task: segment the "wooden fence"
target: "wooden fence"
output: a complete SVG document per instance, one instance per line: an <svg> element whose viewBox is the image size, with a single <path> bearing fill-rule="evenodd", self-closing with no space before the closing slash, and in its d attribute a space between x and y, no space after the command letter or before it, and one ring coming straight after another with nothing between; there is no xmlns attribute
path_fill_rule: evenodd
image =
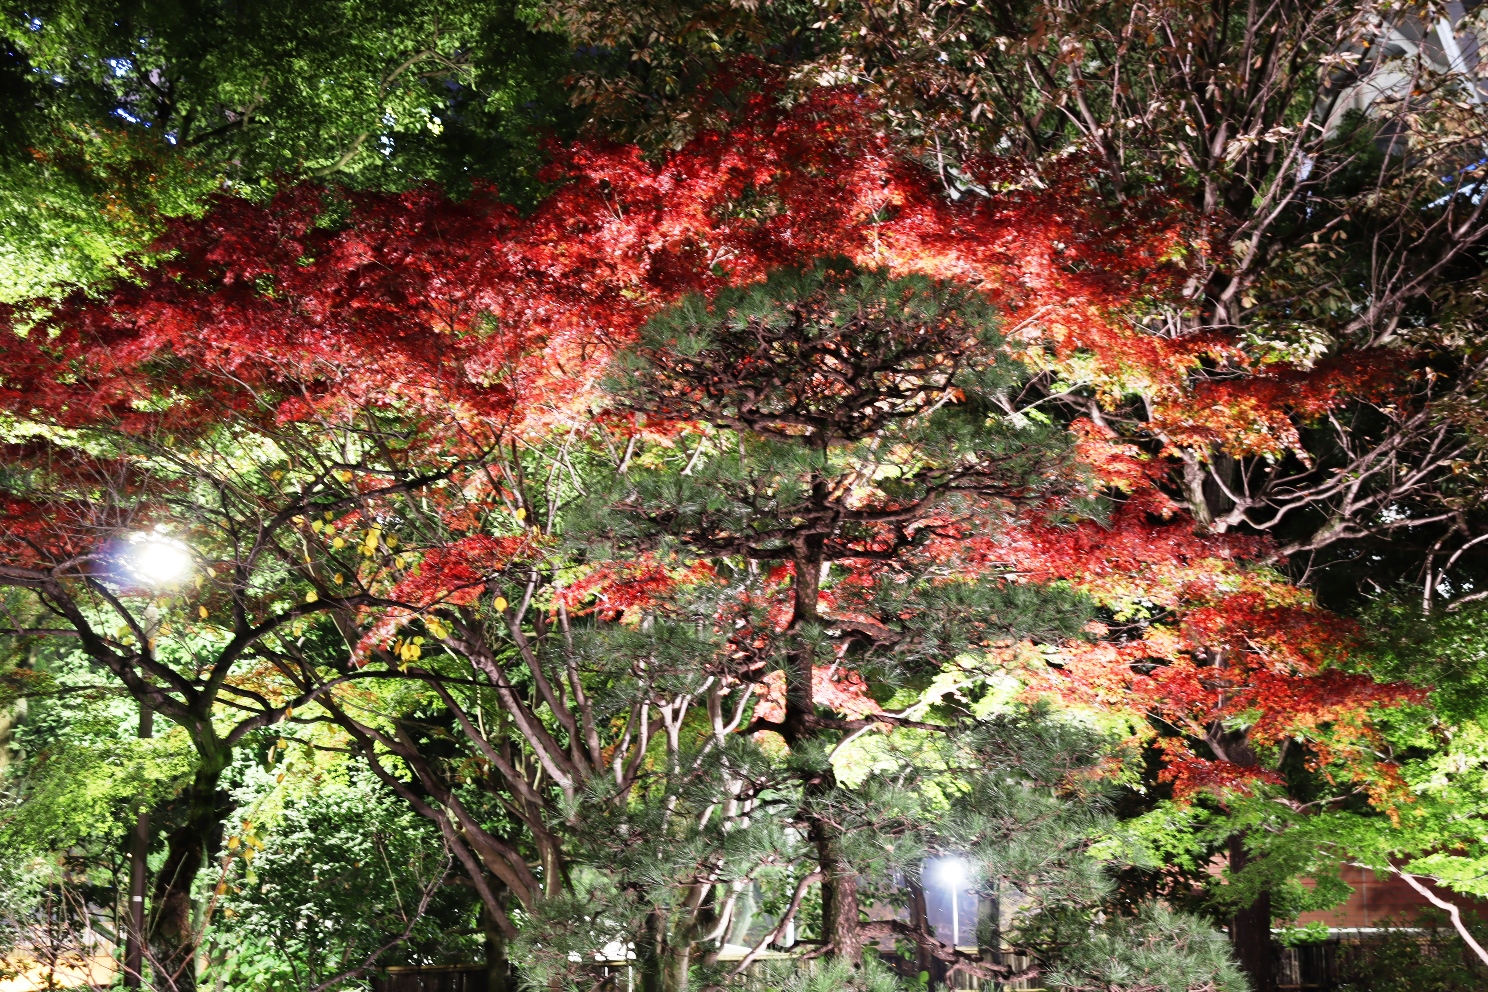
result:
<svg viewBox="0 0 1488 992"><path fill-rule="evenodd" d="M372 983L373 992L486 992L488 967L482 965L463 965L386 968L374 976Z"/></svg>

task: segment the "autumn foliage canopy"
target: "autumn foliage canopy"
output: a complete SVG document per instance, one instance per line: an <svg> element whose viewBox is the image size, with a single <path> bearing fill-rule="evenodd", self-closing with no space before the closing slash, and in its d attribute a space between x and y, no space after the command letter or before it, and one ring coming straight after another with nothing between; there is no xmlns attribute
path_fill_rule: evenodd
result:
<svg viewBox="0 0 1488 992"><path fill-rule="evenodd" d="M1381 370L1358 364L1243 367L1244 355L1217 333L1174 340L1147 334L1132 314L1182 281L1192 219L1179 202L1161 199L1115 213L1104 203L1098 169L1073 157L1051 185L998 160L972 163L966 181L976 189L953 199L932 167L901 157L848 91L829 91L784 113L758 97L729 133L709 133L656 160L628 146L580 145L564 150L545 176L556 191L528 216L503 205L489 189L454 203L435 190L334 196L315 185L293 188L262 204L224 198L200 221L177 221L157 247L164 260L97 299L78 295L38 317L16 309L3 344L3 404L12 415L59 425L186 437L228 417L276 423L344 419L369 406L410 418L428 451L407 454L437 465L585 425L603 405L599 389L609 363L648 319L683 297L753 284L775 271L839 256L867 268L948 281L978 292L996 312L1010 353L1051 383L1083 376L1104 396L1120 397L1137 381L1155 401L1151 445L1120 443L1096 407L1071 423L1079 487L1109 501L1104 517L1078 520L1066 506L1026 507L1003 533L937 538L983 568L1038 582L1063 582L1091 597L1103 611L1085 641L1066 644L1036 684L1097 706L1135 708L1173 728L1162 748L1178 791L1244 789L1272 773L1213 746L1215 725L1251 713L1251 748L1299 735L1313 742L1317 761L1389 791L1390 770L1368 762L1369 709L1410 695L1337 670L1353 634L1269 570L1264 540L1198 531L1165 493L1166 445L1203 443L1239 455L1293 451L1298 426L1356 395L1388 389ZM460 601L539 539L471 536L423 552L421 565L385 592L412 611ZM66 569L79 539L58 503L11 501L4 533L7 568ZM603 569L567 593L573 606L621 613L671 587L661 570ZM679 427L611 411L619 430L662 442ZM1236 374L1218 385L1189 375L1203 364L1229 364ZM40 440L8 454L42 464L53 455ZM1032 398L1009 397L1011 416L1037 415Z"/></svg>
<svg viewBox="0 0 1488 992"><path fill-rule="evenodd" d="M542 179L552 192L525 214L484 186L458 201L429 186L394 195L292 185L265 202L221 197L201 219L174 221L145 262L102 294L7 310L0 345L0 406L27 429L5 451L16 478L0 508L0 576L76 628L88 653L214 757L199 776L200 823L220 823L216 777L246 736L319 707L384 782L443 830L502 939L519 940L515 915L555 906L575 844L614 844L617 862L634 855L637 833L588 826L575 809L615 810L662 778L650 742L666 737L670 775L695 785L708 761L724 761L732 799L765 791L732 765L730 737L808 753L828 736L936 730L934 706L991 667L1014 678L1031 706L1049 698L1127 728L1126 764L1145 754L1178 804L1286 795L1278 754L1301 743L1308 771L1393 811L1410 800L1394 766L1382 758L1375 713L1422 696L1348 670L1357 631L1287 579L1271 538L1194 519L1173 479L1213 458L1301 459L1306 427L1352 401L1386 401L1398 384L1378 358L1264 362L1221 330L1157 335L1144 317L1175 302L1213 231L1171 187L1156 183L1140 202L1115 198L1102 162L1071 154L1056 171L989 157L946 169L895 144L858 92L827 88L785 109L768 92L671 153L592 141L557 150ZM931 939L888 922L860 923L850 831L820 809L838 783L829 758L796 776L800 831L814 846L827 947L855 958L865 937ZM199 557L196 582L133 613L122 600L152 595L120 572L118 548L142 534L162 534ZM437 696L453 728L421 741L408 725L371 720L377 686L401 679ZM702 680L666 701L596 698L627 676L671 693L655 659L672 651ZM497 699L522 756L456 696L477 682ZM481 820L462 788L495 781L507 826ZM690 706L707 707L705 743L685 767L679 738ZM664 937L686 948L725 925L733 904ZM1013 974L949 948L934 953L988 978ZM469 739L475 756L451 767L441 749L451 733ZM462 659L475 682L452 680L430 657ZM899 694L905 680L942 687L912 706ZM328 664L313 654L329 635L345 643ZM1051 787L1074 788L1085 771L1050 774ZM182 855L186 878L201 867L204 846ZM697 868L685 884L707 890L717 877ZM1140 426L1124 414L1135 395L1146 405ZM566 968L566 951L529 948ZM235 724L211 715L229 699Z"/></svg>

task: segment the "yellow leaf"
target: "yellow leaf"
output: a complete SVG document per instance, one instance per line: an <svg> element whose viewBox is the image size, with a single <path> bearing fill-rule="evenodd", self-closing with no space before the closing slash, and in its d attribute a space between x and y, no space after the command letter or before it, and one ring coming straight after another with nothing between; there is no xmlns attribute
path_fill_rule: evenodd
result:
<svg viewBox="0 0 1488 992"><path fill-rule="evenodd" d="M198 611L199 617L204 620L209 617L209 610L204 606L199 606Z"/></svg>
<svg viewBox="0 0 1488 992"><path fill-rule="evenodd" d="M521 521L525 520L526 514L526 508L518 508L516 512L516 518Z"/></svg>
<svg viewBox="0 0 1488 992"><path fill-rule="evenodd" d="M338 536L332 540L332 547L337 550L344 548L346 542L343 538Z"/></svg>
<svg viewBox="0 0 1488 992"><path fill-rule="evenodd" d="M508 606L508 601L503 597L499 596L495 598L494 605L498 611L505 611Z"/></svg>

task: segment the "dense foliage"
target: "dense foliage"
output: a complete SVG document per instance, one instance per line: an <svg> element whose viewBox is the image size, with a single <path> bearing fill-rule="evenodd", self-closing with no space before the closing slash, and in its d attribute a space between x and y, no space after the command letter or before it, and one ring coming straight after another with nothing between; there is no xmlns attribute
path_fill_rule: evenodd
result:
<svg viewBox="0 0 1488 992"><path fill-rule="evenodd" d="M1273 930L1346 898L1338 868L1358 863L1433 890L1467 956L1419 977L1444 988L1488 962L1457 903L1484 891L1482 376L1483 133L1480 84L1464 72L1473 19L1429 8L1357 3L734 4L98 3L3 4L0 384L0 642L0 926L12 969L79 973L142 944L144 982L158 989L361 988L379 966L482 961L490 991L633 980L648 992L717 987L775 974L785 988L893 988L903 977L1133 991L1271 989ZM931 920L937 870L952 863L978 902L959 941ZM144 933L128 915L131 863L149 876ZM1389 984L1396 945L1380 944L1372 982Z"/></svg>
<svg viewBox="0 0 1488 992"><path fill-rule="evenodd" d="M0 165L6 282L0 296L12 301L118 271L126 256L149 245L169 217L200 213L202 199L221 189L256 197L303 176L338 177L359 187L404 188L431 181L463 193L477 179L498 179L518 201L535 196L543 133L571 130L576 122L555 82L568 70L572 55L559 37L534 31L519 4L364 3L62 2L7 2L0 10L6 42L0 87L0 122L6 137Z"/></svg>

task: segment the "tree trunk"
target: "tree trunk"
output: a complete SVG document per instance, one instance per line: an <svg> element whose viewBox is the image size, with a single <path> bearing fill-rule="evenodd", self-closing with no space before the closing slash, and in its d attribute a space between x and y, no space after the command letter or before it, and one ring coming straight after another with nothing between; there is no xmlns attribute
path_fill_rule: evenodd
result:
<svg viewBox="0 0 1488 992"><path fill-rule="evenodd" d="M679 941L674 943L669 941L664 945L661 992L687 992L690 980L691 944L685 941Z"/></svg>
<svg viewBox="0 0 1488 992"><path fill-rule="evenodd" d="M507 938L488 909L481 903L480 918L484 935L487 971L486 992L515 992L517 985L508 954ZM504 902L507 892L503 886L497 895Z"/></svg>
<svg viewBox="0 0 1488 992"><path fill-rule="evenodd" d="M641 939L637 943L637 967L639 971L641 992L687 992L690 982L691 954L692 946L690 938L673 934L663 910L653 909L648 915Z"/></svg>
<svg viewBox="0 0 1488 992"><path fill-rule="evenodd" d="M123 985L125 989L139 989L143 981L145 926L144 896L147 885L147 862L151 837L149 810L142 806L137 813L129 847L130 878L125 918L125 948ZM153 711L148 703L140 703L138 735L142 740L153 736Z"/></svg>
<svg viewBox="0 0 1488 992"><path fill-rule="evenodd" d="M640 992L663 992L663 983L666 923L661 910L653 909L647 914L642 931L636 943L636 966L639 977Z"/></svg>
<svg viewBox="0 0 1488 992"><path fill-rule="evenodd" d="M226 794L218 788L222 767L216 762L209 762L197 771L192 784L178 801L179 820L167 836L167 857L157 877L154 889L149 943L155 988L164 992L195 992L197 979L195 956L198 938L194 924L192 889L197 876L206 862L221 847L222 821L230 810Z"/></svg>
<svg viewBox="0 0 1488 992"><path fill-rule="evenodd" d="M1250 981L1253 992L1275 992L1274 971L1271 948L1271 902L1269 892L1263 891L1254 902L1236 912L1231 920L1230 935L1233 949L1238 962ZM1242 836L1238 835L1229 840L1230 869L1233 874L1244 868L1248 861Z"/></svg>
<svg viewBox="0 0 1488 992"><path fill-rule="evenodd" d="M818 865L822 873L822 939L830 948L830 955L859 964L862 952L859 924L858 883L856 869L842 856L839 828L818 814L808 814L809 836L817 848ZM814 692L814 658L810 645L801 644L791 649L788 659L784 728L783 735L790 746L816 735ZM819 619L820 580L823 561L823 542L821 536L809 535L802 538L793 557L793 613L791 631ZM807 802L829 795L837 786L831 765L821 769L805 788Z"/></svg>
<svg viewBox="0 0 1488 992"><path fill-rule="evenodd" d="M859 931L858 877L854 866L841 855L841 834L836 827L823 818L813 816L810 822L811 838L816 845L819 866L824 876L822 884L822 939L830 947L832 956L858 965L862 958L862 943ZM827 777L829 781L822 786L823 791L836 786L829 771Z"/></svg>
<svg viewBox="0 0 1488 992"><path fill-rule="evenodd" d="M798 642L789 649L787 657L785 715L782 735L790 746L813 735L815 730L814 673L814 654L811 644ZM793 615L787 633L794 634L804 625L817 623L819 617L820 579L822 564L821 538L806 538L805 546L793 556Z"/></svg>
<svg viewBox="0 0 1488 992"><path fill-rule="evenodd" d="M932 989L946 987L946 965L931 954L925 945L917 941L914 948L915 963L917 972L924 977L926 987ZM911 879L907 881L910 896L909 909L911 926L922 936L933 936L929 926L927 902L923 885Z"/></svg>
<svg viewBox="0 0 1488 992"><path fill-rule="evenodd" d="M1271 952L1271 902L1269 892L1263 890L1250 905L1241 908L1231 919L1230 930L1231 943L1238 963L1249 979L1253 992L1275 992L1274 967ZM1239 767L1252 768L1259 764L1258 755L1249 743L1247 730L1227 730L1219 721L1209 727L1206 739L1216 756ZM1252 860L1245 849L1244 834L1240 833L1231 837L1228 842L1231 877L1242 871ZM1220 669L1225 665L1223 652L1216 652L1208 659L1213 668Z"/></svg>
<svg viewBox="0 0 1488 992"><path fill-rule="evenodd" d="M1001 963L1002 947L1002 907L999 881L992 881L992 895L978 898L977 940L979 955L983 961L995 964Z"/></svg>

